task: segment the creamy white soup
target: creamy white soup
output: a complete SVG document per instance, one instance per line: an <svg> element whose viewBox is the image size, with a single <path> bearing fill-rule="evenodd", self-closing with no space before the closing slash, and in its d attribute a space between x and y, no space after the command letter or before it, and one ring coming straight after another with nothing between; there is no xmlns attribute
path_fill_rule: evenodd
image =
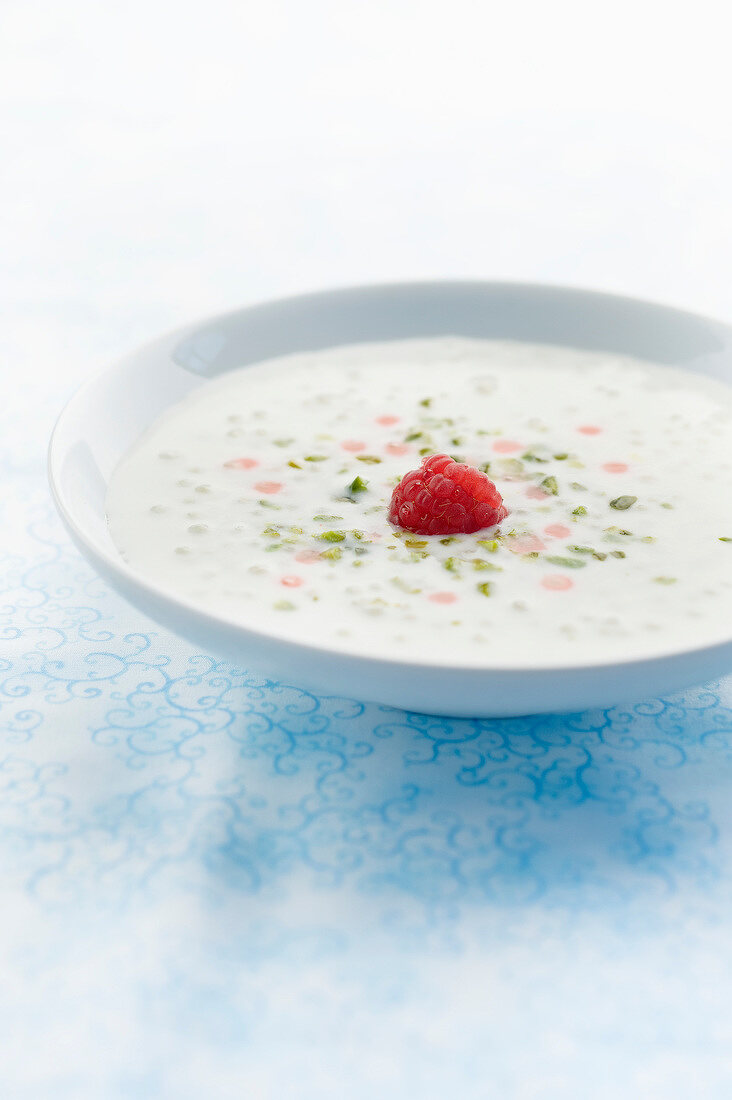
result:
<svg viewBox="0 0 732 1100"><path fill-rule="evenodd" d="M234 371L203 385L158 420L119 465L110 482L106 507L111 535L125 561L149 580L206 610L260 630L360 654L477 665L571 664L631 657L723 639L732 619L732 388L685 371L604 353L520 343L437 338L343 347L284 357ZM500 491L509 514L499 525L469 534L425 536L394 528L387 519L391 493L401 478L435 452L484 470Z"/></svg>

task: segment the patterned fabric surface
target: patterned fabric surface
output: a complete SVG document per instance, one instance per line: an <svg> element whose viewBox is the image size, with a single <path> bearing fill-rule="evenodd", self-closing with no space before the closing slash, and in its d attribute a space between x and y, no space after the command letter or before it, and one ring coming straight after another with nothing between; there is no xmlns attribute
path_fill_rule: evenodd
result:
<svg viewBox="0 0 732 1100"><path fill-rule="evenodd" d="M41 455L47 421L30 434L9 416L2 435L0 598L0 884L2 1095L14 1098L182 1098L446 1097L554 1100L591 1097L729 1097L731 1084L732 679L667 698L583 714L488 721L434 719L340 698L322 698L201 654L144 619L102 584L67 541L48 501Z"/></svg>

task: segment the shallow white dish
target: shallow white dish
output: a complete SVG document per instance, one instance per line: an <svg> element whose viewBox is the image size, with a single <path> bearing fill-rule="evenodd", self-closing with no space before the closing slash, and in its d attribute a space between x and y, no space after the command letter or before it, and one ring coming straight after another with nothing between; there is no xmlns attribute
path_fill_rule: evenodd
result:
<svg viewBox="0 0 732 1100"><path fill-rule="evenodd" d="M108 533L104 509L107 481L119 460L160 413L208 379L235 368L287 353L351 343L443 335L506 339L605 350L675 365L732 383L732 329L713 321L658 305L585 291L519 284L451 283L400 284L330 291L247 308L182 329L145 347L86 385L69 403L59 419L49 449L49 474L56 505L75 542L101 574L138 608L182 636L237 663L316 689L430 713L475 716L500 716L586 709L668 692L721 675L732 668L732 623L725 639L712 645L667 649L660 640L657 652L641 660L598 662L589 658L574 666L531 665L524 668L463 667L408 660L388 660L344 654L335 645L303 644L208 613L139 575L123 562Z"/></svg>

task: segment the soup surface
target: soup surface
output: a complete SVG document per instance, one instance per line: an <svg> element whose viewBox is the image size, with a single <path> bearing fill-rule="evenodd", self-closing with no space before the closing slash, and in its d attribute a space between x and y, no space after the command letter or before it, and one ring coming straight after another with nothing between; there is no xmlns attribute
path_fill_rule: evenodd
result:
<svg viewBox="0 0 732 1100"><path fill-rule="evenodd" d="M106 507L111 535L124 559L145 578L213 613L281 636L365 655L487 666L564 665L633 657L724 639L732 618L732 388L685 371L602 353L547 346L448 337L351 346L293 355L237 370L204 385L163 415L119 465L111 480ZM485 470L498 487L510 514L500 527L449 537L415 535L393 528L386 519L393 486L425 456L440 451Z"/></svg>

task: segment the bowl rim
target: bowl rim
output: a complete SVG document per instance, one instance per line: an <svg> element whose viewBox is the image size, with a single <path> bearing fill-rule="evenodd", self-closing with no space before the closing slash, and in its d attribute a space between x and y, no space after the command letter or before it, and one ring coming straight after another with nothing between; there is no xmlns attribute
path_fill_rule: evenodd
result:
<svg viewBox="0 0 732 1100"><path fill-rule="evenodd" d="M267 642L326 659L339 658L392 669L439 671L469 675L557 673L570 675L649 665L667 660L721 653L726 647L732 651L732 623L724 635L698 645L659 648L650 653L625 655L617 658L590 657L576 663L546 660L540 663L452 661L427 657L402 659L351 649L341 641L333 644L296 639L275 629L263 629L224 614L213 613L163 585L158 585L92 540L68 503L63 487L58 450L60 436L72 411L98 383L146 353L160 351L202 328L264 307L302 304L335 297L382 292L434 289L510 290L531 293L544 291L623 303L705 323L728 335L732 346L732 325L717 319L652 300L559 283L516 280L426 279L344 285L274 298L262 299L178 326L138 346L83 382L64 404L55 421L47 448L47 474L53 502L74 544L107 577L121 580L125 592L133 589L138 607L163 603L174 615L181 612L205 627L239 634L248 647ZM190 371L204 385L211 380Z"/></svg>

